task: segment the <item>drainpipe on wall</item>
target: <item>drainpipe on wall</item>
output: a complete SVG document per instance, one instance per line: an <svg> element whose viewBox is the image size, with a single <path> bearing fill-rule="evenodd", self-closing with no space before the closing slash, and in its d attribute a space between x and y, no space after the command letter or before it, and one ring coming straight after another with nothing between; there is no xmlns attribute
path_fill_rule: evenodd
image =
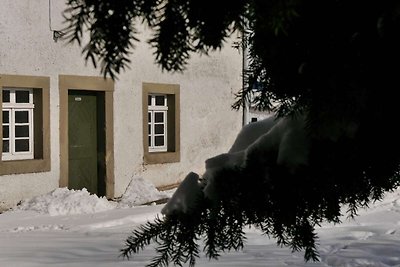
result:
<svg viewBox="0 0 400 267"><path fill-rule="evenodd" d="M242 62L242 87L243 89L247 87L246 79L245 78L246 70L247 72L249 66L248 61L248 47L247 43L243 43L242 48L243 55ZM249 106L250 104L247 97L243 96L243 100L242 121L242 126L243 126L247 125L250 121L249 120ZM242 40L246 40L247 38L246 34L247 32L246 26L242 33Z"/></svg>

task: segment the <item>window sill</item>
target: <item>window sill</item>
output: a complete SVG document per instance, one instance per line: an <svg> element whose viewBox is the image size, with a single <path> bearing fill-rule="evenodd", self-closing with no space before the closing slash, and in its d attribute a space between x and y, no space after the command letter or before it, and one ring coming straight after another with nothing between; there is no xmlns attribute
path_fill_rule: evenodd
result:
<svg viewBox="0 0 400 267"><path fill-rule="evenodd" d="M29 160L14 160L0 161L0 175L19 174L29 173L44 172L50 171L50 159L31 159Z"/></svg>
<svg viewBox="0 0 400 267"><path fill-rule="evenodd" d="M180 162L180 153L178 152L145 152L144 155L144 162L147 164L156 164L171 163Z"/></svg>

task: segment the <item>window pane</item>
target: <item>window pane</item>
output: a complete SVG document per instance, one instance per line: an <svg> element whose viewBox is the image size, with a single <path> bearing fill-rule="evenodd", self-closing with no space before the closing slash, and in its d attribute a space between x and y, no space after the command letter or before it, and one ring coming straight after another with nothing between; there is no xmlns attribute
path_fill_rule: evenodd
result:
<svg viewBox="0 0 400 267"><path fill-rule="evenodd" d="M9 126L3 126L3 138L9 138Z"/></svg>
<svg viewBox="0 0 400 267"><path fill-rule="evenodd" d="M164 136L156 136L155 139L155 146L164 146Z"/></svg>
<svg viewBox="0 0 400 267"><path fill-rule="evenodd" d="M15 151L18 152L22 152L29 151L29 139L22 139L20 140L15 140Z"/></svg>
<svg viewBox="0 0 400 267"><path fill-rule="evenodd" d="M148 105L151 106L151 104L152 96L150 95L148 95Z"/></svg>
<svg viewBox="0 0 400 267"><path fill-rule="evenodd" d="M29 122L28 117L29 117L28 114L29 114L28 111L15 111L15 123L27 123Z"/></svg>
<svg viewBox="0 0 400 267"><path fill-rule="evenodd" d="M158 106L164 106L165 104L165 96L155 96L155 105Z"/></svg>
<svg viewBox="0 0 400 267"><path fill-rule="evenodd" d="M155 127L155 134L164 134L164 124L156 124Z"/></svg>
<svg viewBox="0 0 400 267"><path fill-rule="evenodd" d="M9 111L4 111L2 112L3 120L3 124L9 123Z"/></svg>
<svg viewBox="0 0 400 267"><path fill-rule="evenodd" d="M15 90L16 98L16 103L29 103L29 98L30 92L28 91L23 91L17 90L16 92Z"/></svg>
<svg viewBox="0 0 400 267"><path fill-rule="evenodd" d="M160 122L164 122L164 113L162 112L156 112L155 115L155 121L156 123Z"/></svg>
<svg viewBox="0 0 400 267"><path fill-rule="evenodd" d="M16 126L15 129L15 137L29 137L29 126L27 125L23 125L25 126Z"/></svg>
<svg viewBox="0 0 400 267"><path fill-rule="evenodd" d="M9 103L10 101L10 91L8 90L3 90L2 93L2 102L5 103Z"/></svg>
<svg viewBox="0 0 400 267"><path fill-rule="evenodd" d="M8 151L9 153L9 141L7 140L3 140L3 152L7 153Z"/></svg>
<svg viewBox="0 0 400 267"><path fill-rule="evenodd" d="M152 123L151 122L151 113L149 111L148 116L148 122Z"/></svg>
<svg viewBox="0 0 400 267"><path fill-rule="evenodd" d="M151 147L152 146L151 137L150 135L148 138L149 147Z"/></svg>
<svg viewBox="0 0 400 267"><path fill-rule="evenodd" d="M151 125L149 123L148 128L148 134L151 135Z"/></svg>

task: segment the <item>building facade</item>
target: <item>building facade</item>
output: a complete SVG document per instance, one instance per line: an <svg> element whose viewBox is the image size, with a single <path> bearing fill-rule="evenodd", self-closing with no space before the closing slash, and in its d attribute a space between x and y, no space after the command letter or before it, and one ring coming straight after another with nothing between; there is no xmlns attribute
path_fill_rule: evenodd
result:
<svg viewBox="0 0 400 267"><path fill-rule="evenodd" d="M79 46L68 44L57 37L63 26L61 13L64 8L63 1L49 0L3 0L0 12L0 88L2 111L0 118L3 129L1 134L2 146L0 165L0 211L11 207L23 199L46 193L58 187L77 189L87 188L89 192L113 198L122 195L133 176L141 176L160 187L178 184L191 170L201 174L204 170L204 161L208 158L227 151L241 127L241 113L231 109L231 105L235 100L235 93L241 88L242 56L228 42L223 49L208 56L193 55L186 70L182 73L164 73L154 62L153 51L145 41L151 36L145 29L140 34L141 41L133 51L131 68L120 74L117 80L104 79L97 69L85 63Z"/></svg>

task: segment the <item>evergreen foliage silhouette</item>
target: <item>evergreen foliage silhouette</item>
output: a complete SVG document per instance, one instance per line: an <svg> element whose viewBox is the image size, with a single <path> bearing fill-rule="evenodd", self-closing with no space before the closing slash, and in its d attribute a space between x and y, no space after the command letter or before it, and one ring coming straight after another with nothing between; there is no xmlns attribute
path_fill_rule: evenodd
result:
<svg viewBox="0 0 400 267"><path fill-rule="evenodd" d="M148 42L155 50L155 60L165 71L184 71L193 53L207 54L222 48L226 41L235 32L247 32L236 46L249 48L249 69L245 71L246 87L239 92L234 108L240 108L247 98L257 108L275 113L278 118L304 117L309 145L308 164L292 172L262 157L249 158L243 167L222 170L216 175L224 179L216 179L219 196L216 204L203 196L191 212L170 214L142 226L129 237L121 255L129 257L154 241L158 246L156 259L149 266L181 265L186 262L193 267L203 244L207 257L218 258L223 251L241 249L245 244L244 227L253 226L277 240L278 245L288 246L295 250L305 250L305 260L318 259L314 227L324 221L339 223L341 208L347 204L350 216L355 216L358 208L367 206L372 201L380 200L385 193L399 186L400 131L397 125L399 110L397 91L400 86L400 2L393 0L384 1L338 0L246 0L220 1L217 6L212 0L170 0L166 1L148 0L69 0L65 16L68 24L64 38L82 45L84 57L95 65L100 65L102 73L116 79L119 73L130 64L130 56L139 40L138 23L144 23L155 32ZM83 38L87 30L89 35L89 41Z"/></svg>

